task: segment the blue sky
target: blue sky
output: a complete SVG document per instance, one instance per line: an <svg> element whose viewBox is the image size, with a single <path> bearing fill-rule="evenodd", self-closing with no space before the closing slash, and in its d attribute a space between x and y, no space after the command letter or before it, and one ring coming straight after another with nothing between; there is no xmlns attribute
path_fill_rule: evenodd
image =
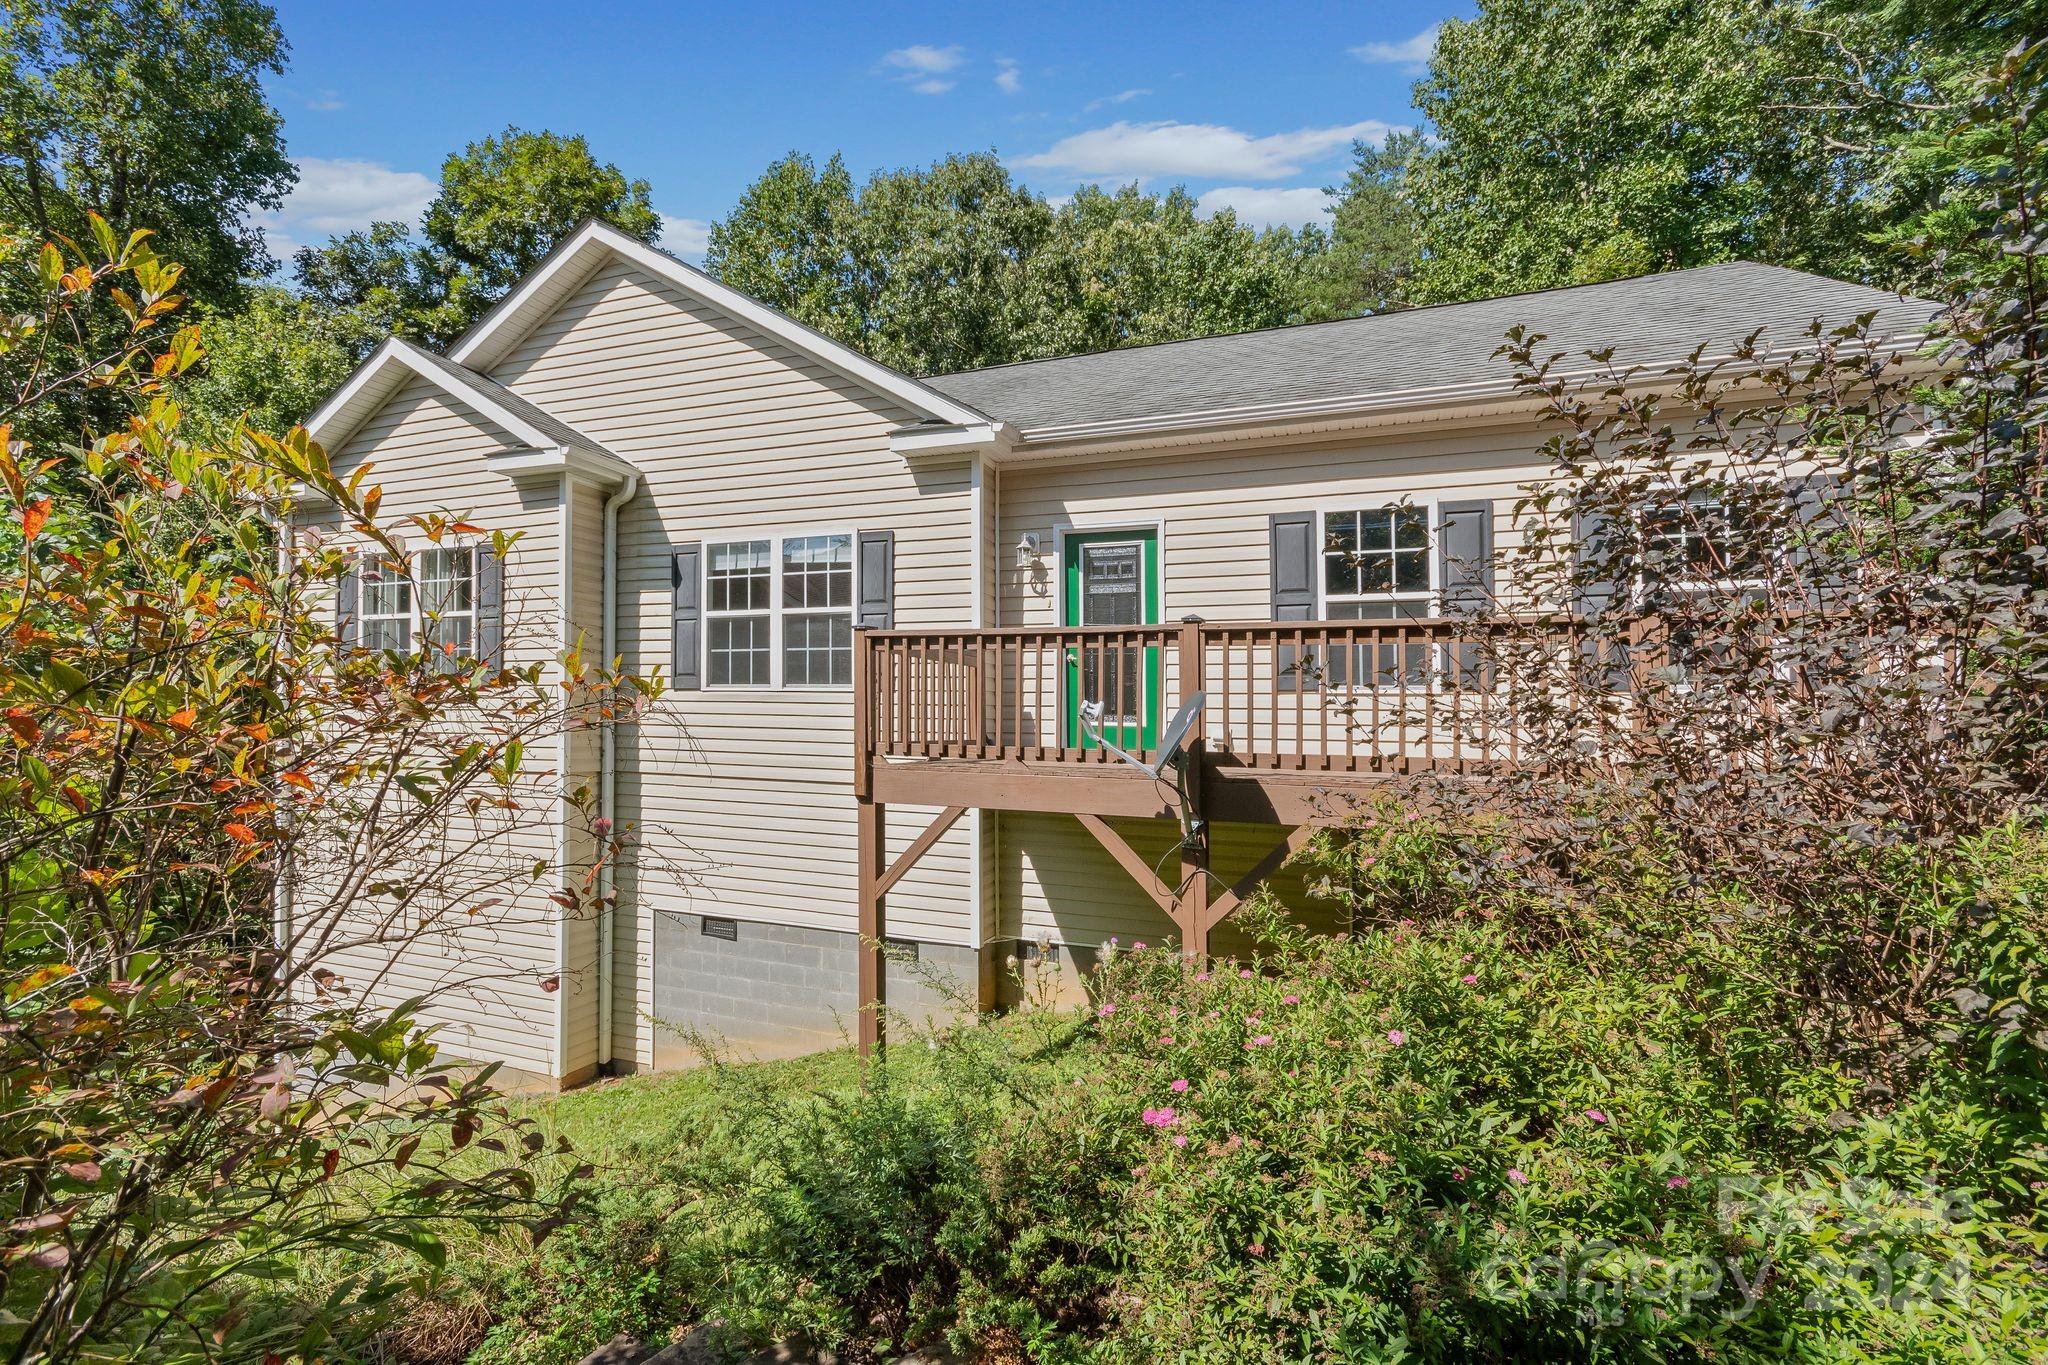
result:
<svg viewBox="0 0 2048 1365"><path fill-rule="evenodd" d="M282 212L264 217L275 255L376 218L416 219L446 153L511 124L586 134L598 156L651 183L670 248L696 257L705 230L772 159L795 148L821 157L840 150L857 177L877 168L921 164L952 151L993 150L1032 187L1056 197L1083 183L1187 184L1208 208L1227 203L1256 223L1304 222L1322 213L1321 187L1341 177L1351 141L1415 122L1409 92L1441 19L1469 7L1418 0L1382 4L934 5L765 4L655 5L280 0L277 7L293 52L288 73L270 83L302 181Z"/></svg>

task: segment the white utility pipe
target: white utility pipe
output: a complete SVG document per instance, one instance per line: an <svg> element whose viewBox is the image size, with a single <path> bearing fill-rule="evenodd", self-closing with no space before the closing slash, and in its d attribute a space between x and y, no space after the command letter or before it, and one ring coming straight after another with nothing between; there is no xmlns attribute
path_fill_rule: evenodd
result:
<svg viewBox="0 0 2048 1365"><path fill-rule="evenodd" d="M608 857L599 868L599 936L597 988L598 1030L597 1064L600 1074L610 1074L613 1064L613 1017L615 934L615 876L612 862ZM603 505L601 667L611 669L617 648L617 514L637 493L641 482L637 473L627 475L618 490ZM606 832L600 844L619 837L616 809L616 691L612 691L606 698L607 712L601 732L599 811Z"/></svg>

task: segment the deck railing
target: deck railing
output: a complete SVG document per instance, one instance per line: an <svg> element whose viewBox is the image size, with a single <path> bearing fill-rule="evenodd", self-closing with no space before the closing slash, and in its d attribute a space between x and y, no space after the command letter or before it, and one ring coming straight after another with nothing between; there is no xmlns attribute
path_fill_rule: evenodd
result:
<svg viewBox="0 0 2048 1365"><path fill-rule="evenodd" d="M1103 764L1117 761L1081 721L1082 702L1100 703L1099 733L1123 749L1150 758L1167 716L1198 690L1208 697L1199 735L1212 765L1282 771L1396 773L1427 769L1473 771L1515 759L1519 748L1505 683L1490 665L1489 637L1504 626L1467 617L1395 621L1255 622L1166 626L858 632L856 642L856 742L865 759L956 759Z"/></svg>

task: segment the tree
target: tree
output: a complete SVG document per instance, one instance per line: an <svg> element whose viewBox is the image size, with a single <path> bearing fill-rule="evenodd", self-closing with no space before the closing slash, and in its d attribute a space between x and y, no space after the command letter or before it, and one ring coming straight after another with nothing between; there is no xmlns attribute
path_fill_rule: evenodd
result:
<svg viewBox="0 0 2048 1365"><path fill-rule="evenodd" d="M527 775L521 756L625 682L558 659L567 694L537 664L515 668L439 651L354 651L334 628L334 589L352 557L335 537L278 537L302 489L329 504L385 572L410 573L402 548L377 518L378 489L336 476L317 445L250 432L231 447L192 444L165 387L190 374L203 349L197 327L172 328L183 272L94 217L85 249L52 243L28 259L40 306L0 317L0 614L9 642L0 666L0 1298L0 1354L13 1361L349 1357L407 1281L420 1293L444 1258L439 1233L452 1224L518 1225L541 1237L564 1204L542 1137L510 1112L491 1081L440 1058L413 1001L384 1008L346 974L364 950L397 951L468 933L481 917L529 927L590 909L560 874L505 853L504 834L555 799L547 778ZM125 420L77 445L25 443L9 422L86 383L122 399ZM303 1301L261 1294L312 1253L364 1254L380 1248L405 1254L396 1271L350 1277ZM68 314L89 307L122 316L124 344L114 353L77 347ZM406 530L419 543L480 531L422 514ZM546 992L555 983L507 976L521 988ZM476 553L504 554L502 533ZM499 970L465 954L471 973Z"/></svg>
<svg viewBox="0 0 2048 1365"><path fill-rule="evenodd" d="M280 439L317 409L347 378L362 354L387 334L365 310L336 310L278 286L253 289L243 307L237 311L207 310L201 316L206 345L199 367L174 386L189 423L203 439L214 444L232 443L235 424L245 418L255 429Z"/></svg>
<svg viewBox="0 0 2048 1365"><path fill-rule="evenodd" d="M1303 320L1309 313L1315 272L1326 243L1319 231L1254 230L1240 223L1230 209L1201 217L1192 195L1179 186L1159 196L1128 185L1112 194L1092 186L1081 189L1056 214L1048 247L1029 262L1024 296L1019 303L1019 359L1074 354L1282 325Z"/></svg>
<svg viewBox="0 0 2048 1365"><path fill-rule="evenodd" d="M1542 404L1554 477L1528 490L1517 516L1526 528L1499 576L1520 599L1490 639L1485 666L1515 745L1483 804L1446 794L1505 853L1488 875L1535 906L1562 907L1560 933L1602 922L1614 868L1635 863L1689 936L1761 948L1791 978L1770 1005L1786 1012L1785 1036L1832 1064L1903 1090L1930 1061L1926 1035L1977 991L1979 920L1930 911L1940 858L2011 821L2040 828L2048 764L2048 293L2043 290L2042 92L2048 89L2048 43L2018 46L1971 97L1951 134L1972 148L2003 146L1975 183L1993 241L1943 280L1933 348L1904 353L1860 328L1822 325L1750 339L1731 358L1626 370L1606 347L1569 355L1516 328L1504 349L1523 395ZM2037 1117L2048 1035L2020 1036L2032 1004L1997 1016L2014 1052L1994 1065L2028 1115ZM1559 621L1528 609L1571 609L1574 644L1558 647ZM2031 1003L2041 965L2016 965Z"/></svg>
<svg viewBox="0 0 2048 1365"><path fill-rule="evenodd" d="M952 155L926 168L877 172L862 188L845 236L851 260L852 299L863 317L863 339L855 345L878 360L914 374L979 367L1018 358L1012 305L1026 286L1029 264L1048 246L1053 216L1045 201L1014 181L993 154Z"/></svg>
<svg viewBox="0 0 2048 1365"><path fill-rule="evenodd" d="M1418 163L1412 188L1424 231L1417 299L1455 300L1747 258L1846 277L1882 280L1888 268L1868 237L1883 221L1869 195L1873 172L1857 149L1884 143L1890 134L1871 125L1869 105L1850 107L1828 87L1842 72L1842 50L1806 6L1781 0L1682 0L1652 7L1619 0L1487 0L1474 20L1446 22L1417 97L1438 142Z"/></svg>
<svg viewBox="0 0 2048 1365"><path fill-rule="evenodd" d="M597 162L584 137L508 127L501 135L474 143L443 161L439 193L426 210L416 236L403 224L384 222L341 236L323 248L302 248L293 261L297 279L309 296L330 309L356 310L378 327L440 348L452 342L584 220L598 216L642 240L655 241L662 227L645 180L629 180L614 164Z"/></svg>
<svg viewBox="0 0 2048 1365"><path fill-rule="evenodd" d="M1151 195L1131 186L1113 193L1087 186L1058 209L1012 179L996 157L985 153L949 157L928 167L879 172L857 189L836 155L822 166L795 152L772 165L713 230L706 266L719 278L877 358L912 373L935 373L1295 321L1305 316L1320 234L1248 230L1228 210L1203 218L1184 189Z"/></svg>
<svg viewBox="0 0 2048 1365"><path fill-rule="evenodd" d="M287 46L271 7L248 0L11 0L0 28L0 208L8 223L38 244L59 235L87 241L88 215L97 214L122 236L143 225L154 229L159 248L186 264L186 288L194 297L221 304L233 303L244 280L266 274L272 265L250 215L277 207L297 176L282 146L279 115L263 94L263 75L282 71Z"/></svg>
<svg viewBox="0 0 2048 1365"><path fill-rule="evenodd" d="M838 339L861 334L863 312L854 295L852 234L857 210L855 186L838 153L820 169L809 156L794 151L775 162L745 190L730 214L710 227L705 268L724 282Z"/></svg>
<svg viewBox="0 0 2048 1365"><path fill-rule="evenodd" d="M281 141L279 116L264 96L262 77L282 69L287 46L270 7L251 0L12 0L0 14L0 235L32 258L41 244L60 236L87 243L94 214L122 237L145 225L155 231L158 248L187 265L181 288L214 308L237 307L247 281L273 268L252 215L278 206L297 177ZM71 388L15 417L17 435L42 440L104 427L118 415L106 389ZM63 316L79 344L110 356L126 343L126 321L98 295L85 296ZM0 311L33 312L42 305L35 269L0 269L0 304Z"/></svg>
<svg viewBox="0 0 2048 1365"><path fill-rule="evenodd" d="M1421 250L1421 229L1409 180L1414 164L1427 148L1427 140L1420 132L1395 132L1379 145L1360 140L1353 145L1354 164L1344 183L1326 190L1332 202L1331 245L1319 268L1313 312L1324 318L1383 312L1406 306Z"/></svg>

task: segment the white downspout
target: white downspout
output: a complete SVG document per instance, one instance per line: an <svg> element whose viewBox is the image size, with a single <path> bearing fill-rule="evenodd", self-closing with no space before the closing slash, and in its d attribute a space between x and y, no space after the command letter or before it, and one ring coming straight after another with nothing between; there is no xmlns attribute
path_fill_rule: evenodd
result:
<svg viewBox="0 0 2048 1365"><path fill-rule="evenodd" d="M615 876L612 861L606 857L599 869L599 933L597 987L598 1030L597 1064L600 1075L612 1071L615 934ZM630 473L603 506L603 523L601 635L602 639L601 668L611 669L617 650L617 518L619 509L636 495L641 483L638 473ZM599 844L618 837L616 810L616 716L610 712L617 702L615 691L606 696L607 713L601 731L599 814L606 832Z"/></svg>

